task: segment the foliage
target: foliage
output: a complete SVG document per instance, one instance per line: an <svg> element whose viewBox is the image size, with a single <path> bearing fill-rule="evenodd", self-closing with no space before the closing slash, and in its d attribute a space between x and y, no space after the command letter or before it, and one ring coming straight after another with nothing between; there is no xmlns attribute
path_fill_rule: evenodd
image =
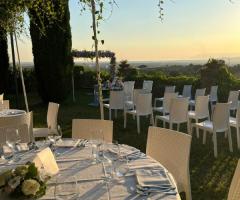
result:
<svg viewBox="0 0 240 200"><path fill-rule="evenodd" d="M136 77L138 73L137 69L133 67L129 64L127 60L124 60L120 62L118 69L118 76L123 78L125 80L130 80L134 77Z"/></svg>
<svg viewBox="0 0 240 200"><path fill-rule="evenodd" d="M0 187L3 188L4 192L7 194L12 196L16 198L22 199L26 197L37 199L44 195L46 191L46 182L48 178L45 180L42 179L40 173L36 167L34 163L28 163L25 165L19 166L17 167L13 170L8 170L4 172L0 175Z"/></svg>
<svg viewBox="0 0 240 200"><path fill-rule="evenodd" d="M58 102L65 98L70 91L71 78L73 62L72 58L71 49L72 48L70 24L69 23L70 17L68 5L68 0L55 0L54 3L54 10L58 10L60 7L64 6L64 16L59 15L60 20L53 24L48 20L47 15L43 26L40 19L36 20L38 15L34 10L30 10L29 14L30 16L30 31L32 42L32 46L34 59L34 63L38 85L39 94L45 102L53 101ZM45 34L43 35L39 32L38 27L42 28L40 27L45 26ZM43 17L46 13L42 13ZM42 7L41 3L39 6Z"/></svg>
<svg viewBox="0 0 240 200"><path fill-rule="evenodd" d="M110 79L113 80L116 75L116 57L115 56L111 58L110 62L109 71L110 75Z"/></svg>
<svg viewBox="0 0 240 200"><path fill-rule="evenodd" d="M85 51L87 50L80 51L76 50L72 50L72 53L73 57L78 58L88 58L92 59L96 57L96 55L95 51ZM110 59L114 57L115 57L115 53L110 51L98 51L99 58L110 58Z"/></svg>
<svg viewBox="0 0 240 200"><path fill-rule="evenodd" d="M0 26L0 94L6 92L6 90L8 83L8 73L9 63L8 50L7 37L7 33L5 29Z"/></svg>

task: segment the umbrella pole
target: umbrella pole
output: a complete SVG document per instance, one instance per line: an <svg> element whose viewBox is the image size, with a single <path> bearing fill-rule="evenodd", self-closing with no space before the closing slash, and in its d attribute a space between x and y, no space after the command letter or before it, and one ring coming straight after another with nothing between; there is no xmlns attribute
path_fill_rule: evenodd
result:
<svg viewBox="0 0 240 200"><path fill-rule="evenodd" d="M26 111L29 112L28 102L25 86L23 72L21 64L20 57L19 53L17 39L15 31L14 33L15 41L17 53L18 58L18 62L20 71L20 74L22 86L24 97L25 104L26 108Z"/></svg>
<svg viewBox="0 0 240 200"><path fill-rule="evenodd" d="M19 100L18 96L19 98L18 91L18 85L17 76L17 72L15 58L14 42L13 34L11 31L10 36L11 45L12 55L12 59L13 69L14 77L15 87L15 91L16 97L15 95L16 102L16 106L18 109L19 105L19 101L17 100Z"/></svg>

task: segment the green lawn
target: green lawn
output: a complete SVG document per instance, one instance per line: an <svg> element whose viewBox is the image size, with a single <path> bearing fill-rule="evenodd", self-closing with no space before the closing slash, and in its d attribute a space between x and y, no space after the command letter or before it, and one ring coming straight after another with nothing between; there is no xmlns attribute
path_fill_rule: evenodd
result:
<svg viewBox="0 0 240 200"><path fill-rule="evenodd" d="M202 145L202 134L201 139L197 139L195 133L192 140L190 164L191 182L193 200L218 200L227 199L228 191L235 168L240 155L239 151L237 150L236 137L234 129L232 132L233 137L234 153L229 153L228 143L227 139L225 139L223 134L218 136L218 147L219 155L217 159L214 158L212 141L210 136L207 137L207 145ZM88 103L92 101L92 96L87 95L88 90L82 90L77 92L76 97L76 103L72 102L71 97L61 104L59 114L59 123L63 130L65 137L71 137L71 123L73 118L99 118L99 112L98 108L88 106ZM137 134L136 127L136 122L130 115L128 118L127 128L123 129L123 117L122 112L118 112L118 119L114 119L114 139L118 140L120 143L124 143L138 148L145 153L147 135L147 131L149 124L149 120L144 117L141 118L141 134ZM46 122L47 105L40 104L37 95L29 94L30 108L34 113L34 126L37 127L45 126ZM186 126L182 126L181 131L186 133ZM105 109L105 119L108 119L108 111Z"/></svg>

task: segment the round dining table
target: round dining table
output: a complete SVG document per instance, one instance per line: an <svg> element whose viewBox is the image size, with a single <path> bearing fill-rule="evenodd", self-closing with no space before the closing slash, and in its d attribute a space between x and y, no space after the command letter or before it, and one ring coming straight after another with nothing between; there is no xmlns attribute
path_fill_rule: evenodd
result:
<svg viewBox="0 0 240 200"><path fill-rule="evenodd" d="M103 143L95 154L95 142L82 139L77 140L67 139L63 139L52 145L50 145L55 157L59 170L58 174L52 177L47 183L47 187L46 194L40 198L42 200L67 199L92 200L177 200L181 199L176 186L174 179L167 169L155 160L141 152L137 148L122 144ZM32 159L36 153L49 146L49 142L36 142L37 149L30 150L27 152L20 153L16 162L10 162L7 160L0 162L0 174L5 169L10 167L14 168L14 166L23 164ZM61 190L55 190L60 185L62 185ZM152 181L149 186L149 181ZM74 192L69 192L74 190Z"/></svg>

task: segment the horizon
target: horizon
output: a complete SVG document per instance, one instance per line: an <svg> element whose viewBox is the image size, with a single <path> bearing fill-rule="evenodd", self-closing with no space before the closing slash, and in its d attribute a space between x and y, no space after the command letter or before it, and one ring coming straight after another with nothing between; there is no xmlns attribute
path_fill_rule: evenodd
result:
<svg viewBox="0 0 240 200"><path fill-rule="evenodd" d="M117 60L142 61L152 61L157 62L169 60L207 60L210 58L221 58L240 57L240 27L237 19L240 19L240 2L231 3L227 0L220 1L216 0L209 1L207 0L196 1L186 0L170 2L172 1L166 1L164 7L165 18L162 23L158 17L158 9L156 0L117 0L118 6L114 8L111 18L101 23L100 27L101 35L99 39L105 39L105 44L100 46L100 50L110 50L116 53ZM75 0L70 0L69 5L71 17L70 21L72 30L72 48L80 50L92 50L92 41L91 37L92 33L90 28L91 20L89 13L84 13L80 16L80 9ZM30 38L23 35L19 41L19 47L22 62L32 62L32 55ZM10 52L10 44L9 46L9 54ZM11 60L11 54L9 56Z"/></svg>

